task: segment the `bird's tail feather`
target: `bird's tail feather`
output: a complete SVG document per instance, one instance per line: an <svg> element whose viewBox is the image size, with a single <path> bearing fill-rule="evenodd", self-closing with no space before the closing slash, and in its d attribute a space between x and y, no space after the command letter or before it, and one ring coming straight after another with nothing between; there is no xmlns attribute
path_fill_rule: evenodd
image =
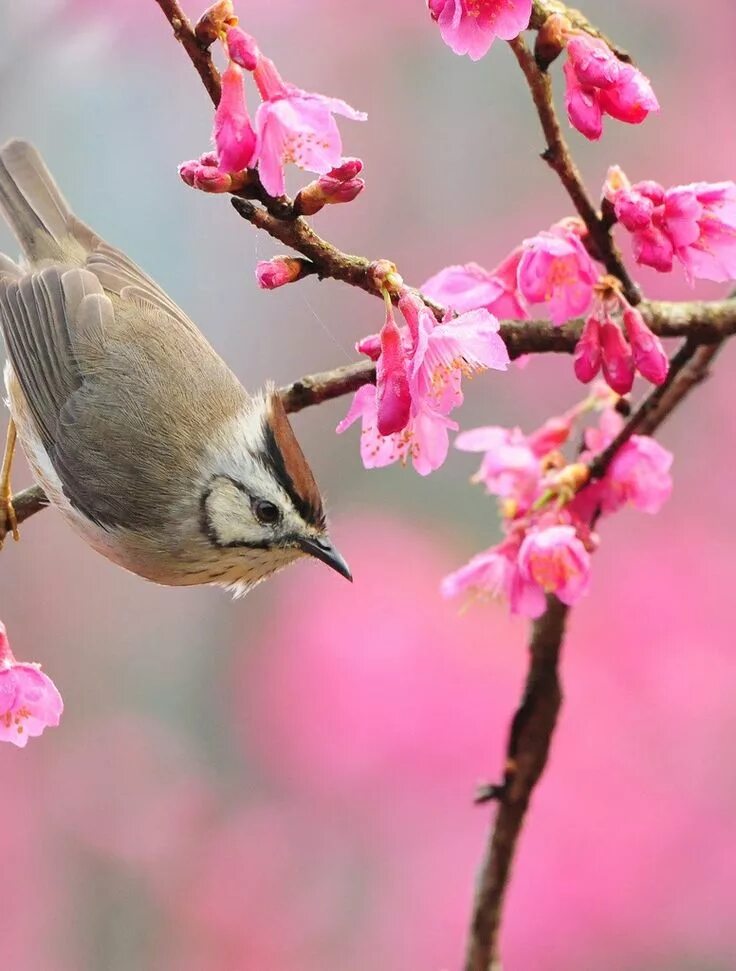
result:
<svg viewBox="0 0 736 971"><path fill-rule="evenodd" d="M90 249L93 233L74 216L36 149L26 141L14 139L0 149L0 208L18 239L27 258L32 263L45 259L83 260L85 252Z"/></svg>

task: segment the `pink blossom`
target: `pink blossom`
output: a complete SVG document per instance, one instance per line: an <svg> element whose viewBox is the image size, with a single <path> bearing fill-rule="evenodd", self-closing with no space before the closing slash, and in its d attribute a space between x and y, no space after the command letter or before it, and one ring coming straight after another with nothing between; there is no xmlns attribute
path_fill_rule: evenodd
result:
<svg viewBox="0 0 736 971"><path fill-rule="evenodd" d="M380 434L386 436L399 432L408 424L411 410L412 398L409 387L406 353L402 343L401 335L395 321L390 301L388 301L386 319L380 334L380 344L381 352L377 362L376 381L377 426Z"/></svg>
<svg viewBox="0 0 736 971"><path fill-rule="evenodd" d="M518 288L517 273L522 251L519 246L492 271L487 271L475 262L445 267L422 284L421 290L426 296L461 313L471 310L484 308L500 318L527 319L529 314Z"/></svg>
<svg viewBox="0 0 736 971"><path fill-rule="evenodd" d="M347 415L337 426L337 432L342 433L360 418L362 426L360 450L365 469L380 468L399 461L406 463L411 458L413 466L420 475L427 475L438 468L444 463L449 447L449 431L459 428L456 423L421 403L413 402L409 423L402 431L386 436L379 434L375 385L365 385L357 391Z"/></svg>
<svg viewBox="0 0 736 971"><path fill-rule="evenodd" d="M19 747L25 747L29 738L40 736L46 727L56 727L59 723L63 708L63 702L56 687L49 677L42 672L39 664L16 661L10 648L4 625L0 624L0 741L8 741Z"/></svg>
<svg viewBox="0 0 736 971"><path fill-rule="evenodd" d="M415 297L410 296L400 301L400 308L410 314L414 306L418 309L418 332L411 354L411 374L412 396L428 402L431 408L445 414L462 403L461 378L484 369L507 370L510 360L506 346L498 333L499 323L488 311L481 309L468 312L438 325L433 315L423 303L419 308ZM408 324L411 318L406 316Z"/></svg>
<svg viewBox="0 0 736 971"><path fill-rule="evenodd" d="M215 113L213 136L218 156L218 166L221 171L227 173L237 173L251 166L258 155L258 139L251 123L245 98L242 69L231 61L222 76L222 94Z"/></svg>
<svg viewBox="0 0 736 971"><path fill-rule="evenodd" d="M599 371L601 364L600 323L596 315L592 315L586 321L579 339L576 345L574 356L574 369L576 377L583 383L589 383Z"/></svg>
<svg viewBox="0 0 736 971"><path fill-rule="evenodd" d="M634 124L642 122L650 112L659 110L659 105L648 79L636 68L620 61L603 41L584 33L571 33L567 43L568 60L563 69L566 85L565 101L570 124L592 141L599 139L602 133L603 115L607 114L619 120Z"/></svg>
<svg viewBox="0 0 736 971"><path fill-rule="evenodd" d="M279 256L267 261L259 261L256 266L256 276L259 287L266 290L272 290L295 281L299 279L302 273L302 264L298 259L284 256Z"/></svg>
<svg viewBox="0 0 736 971"><path fill-rule="evenodd" d="M306 92L282 80L272 61L260 55L254 75L264 101L256 112L256 129L261 143L259 163L259 170L264 187L272 196L281 196L285 191L284 167L288 162L318 174L326 174L341 163L342 141L333 115L338 114L354 120L365 120L367 116L355 110L342 100Z"/></svg>
<svg viewBox="0 0 736 971"><path fill-rule="evenodd" d="M515 552L512 545L505 543L476 555L466 564L444 578L441 583L441 592L444 597L451 598L468 592L493 597L508 598L515 569Z"/></svg>
<svg viewBox="0 0 736 971"><path fill-rule="evenodd" d="M631 346L635 366L641 375L656 385L661 385L666 379L669 368L669 362L661 341L647 326L640 312L631 306L624 308L623 315L623 321L627 337Z"/></svg>
<svg viewBox="0 0 736 971"><path fill-rule="evenodd" d="M461 55L468 54L472 60L477 60L485 55L496 37L509 41L518 36L530 23L532 0L428 0L429 13L438 24L442 38L454 53Z"/></svg>
<svg viewBox="0 0 736 971"><path fill-rule="evenodd" d="M523 242L523 252L518 268L519 289L529 303L548 303L551 320L558 325L585 312L590 304L597 275L594 265L581 240L577 225L572 221L563 221Z"/></svg>
<svg viewBox="0 0 736 971"><path fill-rule="evenodd" d="M545 608L545 594L554 593L564 604L573 605L587 592L590 581L590 556L573 526L564 524L528 530L521 544L518 556L518 569L511 586L510 600L512 612L531 617L541 616Z"/></svg>
<svg viewBox="0 0 736 971"><path fill-rule="evenodd" d="M621 395L627 394L632 388L635 374L634 361L631 349L619 327L612 320L605 320L600 327L600 341L602 370L607 383L615 391Z"/></svg>

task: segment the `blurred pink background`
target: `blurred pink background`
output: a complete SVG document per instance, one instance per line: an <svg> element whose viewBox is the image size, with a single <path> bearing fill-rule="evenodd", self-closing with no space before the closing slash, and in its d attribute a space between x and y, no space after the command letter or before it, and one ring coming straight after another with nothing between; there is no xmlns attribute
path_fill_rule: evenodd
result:
<svg viewBox="0 0 736 971"><path fill-rule="evenodd" d="M30 521L0 555L0 611L18 657L40 660L62 689L67 707L61 726L23 750L0 748L0 852L7 880L0 915L0 961L16 971L440 971L459 967L475 874L488 827L488 811L472 807L474 785L498 777L508 722L519 697L525 664L526 623L508 620L502 605L477 606L462 614L437 595L440 577L497 537L494 505L467 482L476 459L458 454L427 481L400 467L366 474L358 462L357 433L333 437L347 400L299 415L295 423L330 501L334 535L357 577L352 588L317 565L301 564L236 603L221 591L160 589L113 567L84 546L50 511ZM631 512L606 522L590 597L573 613L563 666L566 701L550 767L534 799L510 892L503 942L508 971L725 971L736 966L733 877L736 870L736 665L731 613L736 419L730 396L734 348L727 350L712 381L666 427L661 440L675 451L675 495L656 520ZM151 272L188 311L249 386L347 362L355 339L380 325L381 304L335 283L310 280L273 294L254 285L254 261L280 251L235 216L226 200L195 193L178 181L175 164L206 149L211 121L209 101L153 1L36 0L32 7L6 1L0 13L0 138L22 135L35 140L79 214ZM502 43L477 65L451 55L418 0L241 2L241 19L289 79L369 111L368 125L343 124L346 150L365 159L368 188L358 202L315 217L316 228L347 250L396 260L407 280L418 283L445 264L473 259L490 267L516 243L571 211L559 186L537 157L543 146L522 80ZM663 111L639 129L608 122L600 145L569 137L593 192L615 161L631 176L671 183L736 178L734 7L730 0L650 2L587 0L584 11L634 53L654 83ZM533 425L579 398L568 361L546 358L511 374L474 381L460 422ZM680 278L638 275L649 296L684 298L691 293ZM724 288L699 284L697 296L719 296ZM0 249L15 250L3 226Z"/></svg>

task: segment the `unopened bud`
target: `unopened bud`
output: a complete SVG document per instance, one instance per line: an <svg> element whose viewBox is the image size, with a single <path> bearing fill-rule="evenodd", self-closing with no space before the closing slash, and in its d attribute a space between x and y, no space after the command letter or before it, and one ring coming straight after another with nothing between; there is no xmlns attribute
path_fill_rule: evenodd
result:
<svg viewBox="0 0 736 971"><path fill-rule="evenodd" d="M259 51L258 45L254 38L239 27L235 26L227 29L226 41L229 58L241 67L250 72L254 71L258 63Z"/></svg>
<svg viewBox="0 0 736 971"><path fill-rule="evenodd" d="M181 164L178 169L179 175L186 184L194 188L210 193L224 193L240 191L246 185L249 177L247 172L233 174L221 171L212 161L205 162L192 160Z"/></svg>
<svg viewBox="0 0 736 971"><path fill-rule="evenodd" d="M362 179L354 178L345 181L336 179L330 175L325 175L309 184L299 192L295 201L295 207L298 214L308 216L314 215L327 205L343 204L351 201L357 197L366 185Z"/></svg>
<svg viewBox="0 0 736 971"><path fill-rule="evenodd" d="M539 66L544 70L554 61L565 48L567 40L566 34L573 28L567 17L558 13L548 17L538 32L535 44L535 58Z"/></svg>
<svg viewBox="0 0 736 971"><path fill-rule="evenodd" d="M327 176L339 182L347 182L359 175L363 168L363 163L361 159L354 157L348 157L341 160L340 164L327 173Z"/></svg>
<svg viewBox="0 0 736 971"><path fill-rule="evenodd" d="M262 289L273 290L297 280L303 275L304 263L299 258L284 256L277 256L270 260L257 262L256 275L258 284Z"/></svg>
<svg viewBox="0 0 736 971"><path fill-rule="evenodd" d="M391 293L397 293L403 286L403 280L399 273L395 264L385 259L381 259L372 263L369 269L370 274L377 290L381 291L385 290Z"/></svg>
<svg viewBox="0 0 736 971"><path fill-rule="evenodd" d="M380 338L378 334L372 334L358 341L355 346L357 352L365 355L375 362L380 355L381 349Z"/></svg>
<svg viewBox="0 0 736 971"><path fill-rule="evenodd" d="M574 357L574 371L577 378L583 383L589 383L601 369L600 324L596 316L591 316L585 323L583 330L575 348Z"/></svg>
<svg viewBox="0 0 736 971"><path fill-rule="evenodd" d="M650 330L639 311L632 307L627 307L623 313L623 320L626 333L632 349L636 369L648 380L656 385L661 385L666 379L669 369L669 362L660 339Z"/></svg>
<svg viewBox="0 0 736 971"><path fill-rule="evenodd" d="M626 394L632 389L635 372L634 360L631 349L619 327L612 320L606 320L600 328L601 362L604 377L609 386L620 395Z"/></svg>
<svg viewBox="0 0 736 971"><path fill-rule="evenodd" d="M225 31L229 26L234 26L237 22L232 0L219 0L202 13L194 29L195 35L200 43L206 46L213 44Z"/></svg>

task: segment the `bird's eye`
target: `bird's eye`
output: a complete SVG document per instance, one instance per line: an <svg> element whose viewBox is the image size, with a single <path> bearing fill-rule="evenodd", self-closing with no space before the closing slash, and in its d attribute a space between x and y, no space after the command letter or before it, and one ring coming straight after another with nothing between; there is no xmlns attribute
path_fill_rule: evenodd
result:
<svg viewBox="0 0 736 971"><path fill-rule="evenodd" d="M262 525L272 525L278 522L281 516L279 508L273 503L267 500L257 499L253 501L252 507L255 517Z"/></svg>

